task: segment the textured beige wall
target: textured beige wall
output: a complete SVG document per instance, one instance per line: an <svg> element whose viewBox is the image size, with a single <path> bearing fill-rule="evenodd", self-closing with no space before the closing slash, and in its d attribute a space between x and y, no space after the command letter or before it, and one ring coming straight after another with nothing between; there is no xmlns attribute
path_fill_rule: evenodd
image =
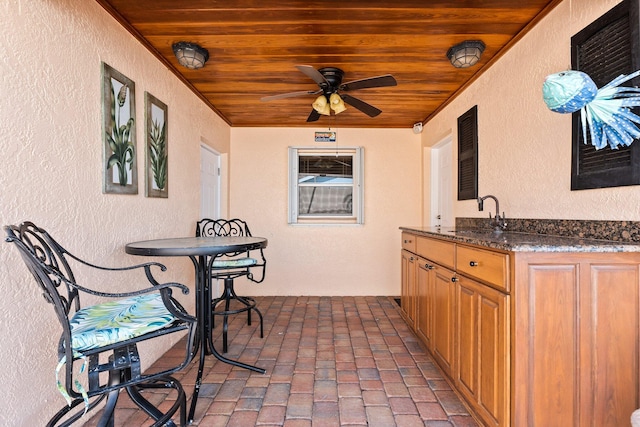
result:
<svg viewBox="0 0 640 427"><path fill-rule="evenodd" d="M70 250L105 265L131 265L148 259L126 255L122 247L129 241L193 233L194 222L199 215L199 143L203 137L219 152L228 152L230 135L228 127L131 36L93 1L59 0L5 0L0 7L0 80L3 86L0 107L0 225L32 220L46 228ZM0 301L0 386L0 426L40 426L65 403L55 388L54 369L59 328L52 309L45 303L14 248L1 242L0 253L0 273L3 297ZM106 62L133 80L136 85L136 101L139 195L104 195L102 191L101 60ZM152 199L144 197L143 126L145 90L168 105L169 127L169 199ZM192 287L193 268L189 260L165 259L170 271L160 276L166 280L180 280ZM165 342L148 348L147 361L154 361L171 343ZM105 283L108 290L124 291L136 285L119 279ZM83 276L83 285L97 285L103 276ZM193 293L179 298L193 310Z"/></svg>
<svg viewBox="0 0 640 427"><path fill-rule="evenodd" d="M144 261L123 254L124 243L152 237L190 234L199 210L199 142L204 139L217 151L226 154L233 139L230 167L230 214L247 217L256 233L270 238L268 277L264 284L251 288L256 294L317 295L395 294L399 293L398 225L417 225L429 202L421 200L421 157L428 161L429 153L420 151L420 137L426 148L451 132L456 140L456 117L478 103L480 125L480 194L496 194L509 217L640 220L640 193L637 186L602 190L570 191L570 117L548 112L541 98L541 85L545 75L570 67L569 37L614 5L618 0L566 0L465 92L415 136L409 130L376 130L338 129L339 145L364 145L366 164L366 225L359 227L291 227L286 224L287 145L313 145L313 129L231 129L211 112L94 2L66 0L5 0L0 7L0 77L2 84L0 135L0 224L31 219L45 226L71 250L113 266ZM0 382L3 394L0 404L0 425L27 426L39 425L64 403L53 386L54 354L58 332L52 312L44 303L14 250L6 245L0 251L0 272L4 297L0 302ZM100 61L107 62L136 82L138 122L142 121L145 89L169 105L170 199L146 199L143 194L143 156L138 157L140 195L102 195ZM181 280L192 286L192 267L189 261L168 259L167 280ZM455 216L481 216L473 200L454 203ZM132 283L108 283L113 290L127 290ZM152 359L163 352L167 343L150 349ZM138 150L144 137L141 126L137 128ZM182 299L192 309L192 295ZM98 277L88 276L86 283L98 282Z"/></svg>
<svg viewBox="0 0 640 427"><path fill-rule="evenodd" d="M270 295L399 295L400 264L399 259L400 240L398 226L419 224L421 216L421 151L419 135L414 135L411 129L337 129L338 146L363 146L365 162L365 225L330 226L287 225L288 146L334 146L314 142L314 131L328 129L254 128L232 128L231 191L230 202L231 214L247 218L254 234L269 238L267 276L265 283L258 285L238 285L239 290L250 288L251 294Z"/></svg>
<svg viewBox="0 0 640 427"><path fill-rule="evenodd" d="M570 191L571 165L571 117L549 111L542 99L542 84L546 75L570 68L570 37L617 4L618 0L567 0L561 4L453 102L424 127L423 142L427 147L436 143L449 131L457 141L457 118L474 105L478 104L479 140L479 195L493 194L499 198L501 210L506 212L507 217L612 220L640 220L640 187L636 186L576 191ZM476 201L454 202L455 217L482 217L495 210L492 204L483 213L478 212ZM452 191L456 194L457 179L453 179Z"/></svg>

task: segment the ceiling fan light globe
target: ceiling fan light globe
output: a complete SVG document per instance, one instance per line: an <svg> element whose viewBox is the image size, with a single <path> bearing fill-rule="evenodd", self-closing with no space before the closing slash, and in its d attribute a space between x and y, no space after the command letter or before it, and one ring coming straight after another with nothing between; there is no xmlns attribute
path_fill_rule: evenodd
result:
<svg viewBox="0 0 640 427"><path fill-rule="evenodd" d="M333 93L330 97L330 105L331 109L336 113L334 114L338 114L346 110L346 107L342 99L337 93Z"/></svg>
<svg viewBox="0 0 640 427"><path fill-rule="evenodd" d="M314 110L323 115L330 115L331 110L326 98L324 95L319 95L313 103L312 106Z"/></svg>

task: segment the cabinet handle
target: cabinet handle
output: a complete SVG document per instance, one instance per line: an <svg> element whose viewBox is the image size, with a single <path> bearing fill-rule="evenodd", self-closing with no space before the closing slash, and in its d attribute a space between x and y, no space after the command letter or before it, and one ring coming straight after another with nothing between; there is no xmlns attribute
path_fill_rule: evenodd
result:
<svg viewBox="0 0 640 427"><path fill-rule="evenodd" d="M432 265L426 264L424 265L425 269L426 269L430 270L434 268L434 266Z"/></svg>
<svg viewBox="0 0 640 427"><path fill-rule="evenodd" d="M452 277L451 280L451 282L458 282L458 278L456 277Z"/></svg>
<svg viewBox="0 0 640 427"><path fill-rule="evenodd" d="M469 264L471 267L475 267L478 266L478 262L474 261L470 261Z"/></svg>
<svg viewBox="0 0 640 427"><path fill-rule="evenodd" d="M404 240L404 243L407 244L413 242L410 240Z"/></svg>

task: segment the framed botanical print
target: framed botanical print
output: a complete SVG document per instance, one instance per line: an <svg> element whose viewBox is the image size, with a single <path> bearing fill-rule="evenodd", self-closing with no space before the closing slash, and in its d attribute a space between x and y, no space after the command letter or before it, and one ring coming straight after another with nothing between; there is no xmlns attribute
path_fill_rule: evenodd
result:
<svg viewBox="0 0 640 427"><path fill-rule="evenodd" d="M135 105L135 83L131 80L107 64L102 62L102 95L103 117L103 193L138 194L136 152Z"/></svg>
<svg viewBox="0 0 640 427"><path fill-rule="evenodd" d="M145 124L146 132L145 195L148 197L153 197L168 198L168 161L167 140L168 106L149 93L145 91Z"/></svg>

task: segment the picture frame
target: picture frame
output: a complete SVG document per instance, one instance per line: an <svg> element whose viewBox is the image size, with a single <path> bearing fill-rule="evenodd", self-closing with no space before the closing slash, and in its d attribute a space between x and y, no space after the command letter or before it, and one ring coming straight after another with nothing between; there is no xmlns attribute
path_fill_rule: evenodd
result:
<svg viewBox="0 0 640 427"><path fill-rule="evenodd" d="M135 106L135 83L130 79L106 63L102 62L103 153L103 193L128 194L138 194Z"/></svg>
<svg viewBox="0 0 640 427"><path fill-rule="evenodd" d="M145 194L148 197L168 198L168 109L167 105L145 90L145 125L146 133Z"/></svg>

